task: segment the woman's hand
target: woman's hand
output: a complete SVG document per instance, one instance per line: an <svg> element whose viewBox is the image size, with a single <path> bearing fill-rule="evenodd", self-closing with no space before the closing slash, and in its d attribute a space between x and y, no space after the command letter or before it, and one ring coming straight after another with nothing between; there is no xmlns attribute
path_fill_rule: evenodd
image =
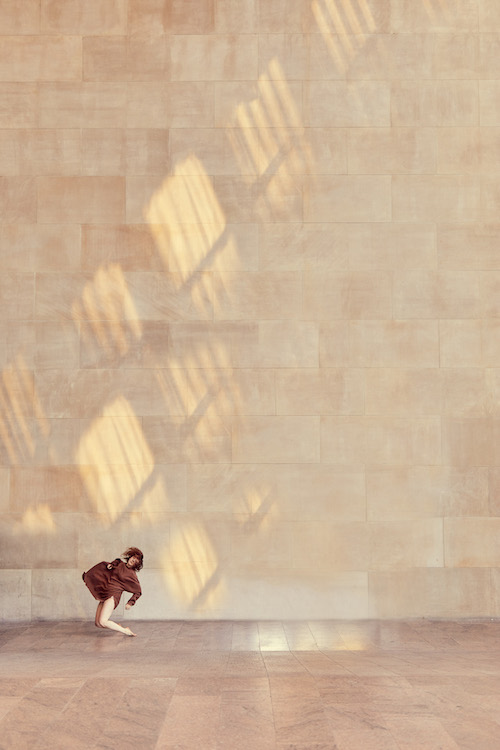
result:
<svg viewBox="0 0 500 750"><path fill-rule="evenodd" d="M108 570L112 570L113 568L114 567L110 564L107 564L107 568Z"/></svg>
<svg viewBox="0 0 500 750"><path fill-rule="evenodd" d="M132 605L128 603L125 605L125 609L127 610L131 609Z"/></svg>

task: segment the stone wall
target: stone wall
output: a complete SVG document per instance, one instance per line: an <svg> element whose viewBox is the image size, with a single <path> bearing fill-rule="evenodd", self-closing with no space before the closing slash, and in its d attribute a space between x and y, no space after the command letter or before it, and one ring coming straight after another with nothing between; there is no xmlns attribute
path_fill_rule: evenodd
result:
<svg viewBox="0 0 500 750"><path fill-rule="evenodd" d="M143 595L133 615L142 618L462 617L500 615L500 167L500 3L491 0L2 0L0 14L0 613L2 620L91 617L95 605L80 578L82 570L135 544L144 550Z"/></svg>

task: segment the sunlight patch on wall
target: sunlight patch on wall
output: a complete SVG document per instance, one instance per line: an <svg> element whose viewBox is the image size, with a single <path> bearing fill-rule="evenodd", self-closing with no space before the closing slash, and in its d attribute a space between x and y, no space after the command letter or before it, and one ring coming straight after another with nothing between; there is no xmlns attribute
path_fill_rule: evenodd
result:
<svg viewBox="0 0 500 750"><path fill-rule="evenodd" d="M76 460L88 495L96 511L104 515L110 524L116 521L123 513L138 509L134 501L149 478L153 470L153 457L144 437L140 423L126 399L122 395L104 409L102 416L94 420L82 437L76 452Z"/></svg>
<svg viewBox="0 0 500 750"><path fill-rule="evenodd" d="M241 514L242 518L241 526L249 533L254 533L259 532L264 533L269 532L277 521L279 514L278 509L271 493L271 487L262 485L248 490L247 491L241 501L241 508L236 508L236 513Z"/></svg>
<svg viewBox="0 0 500 750"><path fill-rule="evenodd" d="M170 549L165 555L163 570L166 583L171 593L177 600L196 612L213 611L224 594L226 589L219 570L217 554L203 525L199 522L189 522L176 523L175 528L171 528Z"/></svg>
<svg viewBox="0 0 500 750"><path fill-rule="evenodd" d="M179 273L182 282L186 283L196 274L209 267L212 256L223 249L226 220L211 181L199 159L193 153L176 167L153 195L145 211L145 217L149 224L159 251L168 270Z"/></svg>
<svg viewBox="0 0 500 750"><path fill-rule="evenodd" d="M130 333L136 340L142 336L142 327L138 312L128 286L127 281L119 264L114 263L99 268L93 279L86 284L80 300L74 301L72 312L74 321L81 321L81 336L84 343L97 343L106 353L110 355L116 352L122 356L126 354L129 348L129 339Z"/></svg>
<svg viewBox="0 0 500 750"><path fill-rule="evenodd" d="M314 17L332 58L339 71L343 73L347 70L351 61L357 53L365 44L369 35L376 31L376 24L372 14L365 0L360 0L354 4L352 0L324 0L313 0L311 7Z"/></svg>
<svg viewBox="0 0 500 750"><path fill-rule="evenodd" d="M301 117L296 105L281 65L274 57L269 63L267 71L260 76L257 86L258 92L257 96L249 102L242 102L237 106L235 114L236 127L227 128L227 135L243 175L247 174L246 165L250 159L257 174L256 183L258 190L256 196L257 202L264 200L268 212L272 214L281 210L283 198L293 187L293 175L304 173L311 162L311 155Z"/></svg>
<svg viewBox="0 0 500 750"><path fill-rule="evenodd" d="M238 406L241 400L241 394L237 379L233 375L233 371L225 369L215 370L213 361L209 370L201 369L197 363L193 363L193 367L186 369L186 404L189 415L202 414L207 416L230 415L238 412Z"/></svg>
<svg viewBox="0 0 500 750"><path fill-rule="evenodd" d="M428 15L434 22L438 21L439 16L451 18L455 17L459 8L452 9L449 4L449 0L423 0L424 7Z"/></svg>
<svg viewBox="0 0 500 750"><path fill-rule="evenodd" d="M16 525L13 529L13 534L26 533L36 535L43 533L56 534L56 527L51 510L48 504L44 503L36 507L27 509L23 516L20 524Z"/></svg>
<svg viewBox="0 0 500 750"><path fill-rule="evenodd" d="M0 441L4 446L8 460L13 463L34 455L36 447L37 431L47 438L49 430L48 424L36 395L32 371L27 367L22 355L18 355L16 359L0 373Z"/></svg>

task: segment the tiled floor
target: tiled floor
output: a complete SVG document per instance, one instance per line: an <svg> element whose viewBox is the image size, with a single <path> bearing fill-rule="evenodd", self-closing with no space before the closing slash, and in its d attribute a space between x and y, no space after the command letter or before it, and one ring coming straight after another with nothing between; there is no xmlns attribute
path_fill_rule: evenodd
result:
<svg viewBox="0 0 500 750"><path fill-rule="evenodd" d="M433 622L422 620L405 622L134 622L139 638L130 638L80 622L13 624L0 626L0 750L68 749L171 750L467 750L497 750L500 746L500 621Z"/></svg>

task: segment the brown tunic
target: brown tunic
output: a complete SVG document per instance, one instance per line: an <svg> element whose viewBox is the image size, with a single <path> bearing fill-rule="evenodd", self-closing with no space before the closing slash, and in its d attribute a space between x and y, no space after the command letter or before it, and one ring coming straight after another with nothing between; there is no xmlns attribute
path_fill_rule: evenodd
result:
<svg viewBox="0 0 500 750"><path fill-rule="evenodd" d="M128 604L133 605L142 594L141 587L136 573L134 569L128 567L121 559L118 558L110 563L103 561L95 565L88 571L82 574L82 578L95 599L102 602L113 596L115 603L115 608L118 606L121 596L124 591L130 592L134 595L129 599ZM108 570L108 565L112 566L112 570Z"/></svg>

